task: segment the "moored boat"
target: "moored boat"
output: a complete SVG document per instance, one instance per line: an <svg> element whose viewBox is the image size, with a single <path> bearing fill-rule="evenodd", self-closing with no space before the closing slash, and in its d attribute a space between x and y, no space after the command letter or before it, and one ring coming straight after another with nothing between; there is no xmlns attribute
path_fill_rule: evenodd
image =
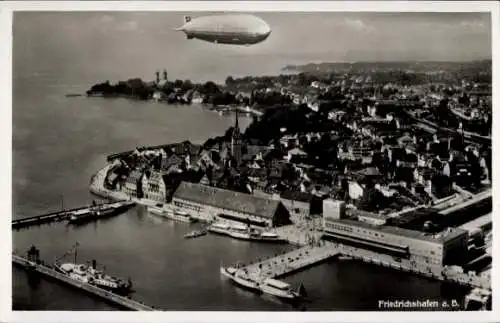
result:
<svg viewBox="0 0 500 323"><path fill-rule="evenodd" d="M120 214L120 213L133 206L135 204L132 202L120 202L104 206L95 206L95 202L93 207L72 212L69 217L68 223L73 224L79 224L88 222L94 220L109 217Z"/></svg>
<svg viewBox="0 0 500 323"><path fill-rule="evenodd" d="M209 232L215 233L232 237L237 239L250 241L267 242L271 242L282 243L286 241L280 238L276 233L263 231L243 225L239 225L235 224L231 225L225 223L215 222L208 228Z"/></svg>
<svg viewBox="0 0 500 323"><path fill-rule="evenodd" d="M184 239L185 237L186 239L199 237L207 234L207 231L205 230L197 230L193 231L184 235Z"/></svg>
<svg viewBox="0 0 500 323"><path fill-rule="evenodd" d="M69 251L55 261L54 266L55 270L63 274L69 278L83 283L87 283L108 291L121 295L129 295L132 291L132 280L129 278L127 283L122 279L105 274L103 271L97 269L96 261L94 259L89 266L89 264L81 264L77 263L77 250L79 243L77 242ZM59 260L72 253L74 251L74 262L60 263Z"/></svg>
<svg viewBox="0 0 500 323"><path fill-rule="evenodd" d="M71 263L55 264L56 270L64 274L71 279L90 284L103 289L111 291L118 294L127 294L131 292L132 284L130 280L127 284L121 279L109 276L103 272L96 269L94 260L91 266L83 264Z"/></svg>
<svg viewBox="0 0 500 323"><path fill-rule="evenodd" d="M262 292L279 298L292 300L293 299L297 299L305 295L305 289L301 283L297 291L293 290L290 284L282 281L270 278L268 278L263 280L262 284L260 284L260 288Z"/></svg>
<svg viewBox="0 0 500 323"><path fill-rule="evenodd" d="M238 270L231 279L239 286L257 293L261 293L262 291L260 288L260 283L251 278L244 270Z"/></svg>
<svg viewBox="0 0 500 323"><path fill-rule="evenodd" d="M153 214L173 220L181 222L189 223L193 223L197 221L187 213L182 211L174 210L175 211L165 209L163 208L152 207L148 207L148 211Z"/></svg>

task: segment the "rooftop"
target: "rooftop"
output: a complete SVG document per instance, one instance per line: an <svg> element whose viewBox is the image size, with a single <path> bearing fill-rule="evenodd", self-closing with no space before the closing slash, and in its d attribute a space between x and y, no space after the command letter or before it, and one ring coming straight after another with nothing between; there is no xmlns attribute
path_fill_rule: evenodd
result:
<svg viewBox="0 0 500 323"><path fill-rule="evenodd" d="M367 229L374 230L385 233L397 235L409 238L432 242L437 243L444 243L453 239L467 232L468 231L458 228L448 229L438 234L428 234L420 231L412 230L391 226L374 226L363 222L352 220L347 219L343 220L336 220L339 222Z"/></svg>
<svg viewBox="0 0 500 323"><path fill-rule="evenodd" d="M280 203L281 202L252 195L203 185L194 183L182 182L172 197L181 199L234 211L266 218L273 218L274 215Z"/></svg>

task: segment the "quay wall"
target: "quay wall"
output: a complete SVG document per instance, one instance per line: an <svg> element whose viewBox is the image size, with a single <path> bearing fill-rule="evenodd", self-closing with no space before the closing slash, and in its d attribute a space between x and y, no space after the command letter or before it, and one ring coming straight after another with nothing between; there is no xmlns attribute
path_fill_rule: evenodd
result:
<svg viewBox="0 0 500 323"><path fill-rule="evenodd" d="M325 241L320 241L325 246L337 251L332 251L332 255L339 254L349 256L367 263L370 263L407 272L418 274L429 278L457 283L473 287L478 287L491 290L491 282L483 277L457 273L453 274L444 274L442 265L421 264L404 259L397 261L391 256L386 254L382 254L367 250ZM289 225L275 228L277 234L282 238L293 244L307 248L311 248L311 243L318 243L321 239L322 232L314 229L310 224L304 223L299 223L294 225ZM144 200L128 197L125 193L106 190L97 180L90 187L92 193L108 198L118 200L132 200L141 205L148 205L152 203ZM220 210L211 210L207 212L196 212L200 220L211 220L213 215ZM302 268L309 262L304 260L304 265L297 266L297 270ZM472 204L477 203L477 199L473 199L466 204ZM289 272L290 269L280 269L277 271ZM319 262L311 260L311 263L306 266ZM487 192L481 195L486 195L486 199L490 193ZM485 199L485 196L480 196L479 200ZM194 210L185 210L192 214ZM254 269L255 266L249 268ZM266 265L270 262L265 262Z"/></svg>
<svg viewBox="0 0 500 323"><path fill-rule="evenodd" d="M363 249L348 246L340 244L333 244L327 241L327 244L332 245L337 248L340 254L345 255L364 262L403 271L421 275L430 278L459 284L471 287L479 287L485 289L491 290L491 281L485 277L463 273L445 274L442 266L425 266L403 260L401 262L395 261L393 257Z"/></svg>
<svg viewBox="0 0 500 323"><path fill-rule="evenodd" d="M86 283L75 281L56 271L51 268L41 265L36 265L35 271L49 277L65 283L74 287L85 291L100 297L116 305L118 305L124 308L137 311L154 311L153 308L138 301L112 293L92 285ZM16 255L12 255L12 262L21 267L28 270L28 261L24 258Z"/></svg>

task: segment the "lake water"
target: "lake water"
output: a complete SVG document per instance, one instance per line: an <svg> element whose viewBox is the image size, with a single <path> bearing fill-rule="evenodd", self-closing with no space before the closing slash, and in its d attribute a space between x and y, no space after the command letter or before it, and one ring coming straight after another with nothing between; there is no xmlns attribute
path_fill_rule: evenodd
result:
<svg viewBox="0 0 500 323"><path fill-rule="evenodd" d="M235 122L233 116L220 116L199 106L175 106L149 102L136 102L123 99L65 98L67 92L84 92L89 85L75 82L76 77L66 78L60 74L51 74L20 75L14 79L13 112L13 217L18 218L60 209L62 199L65 207L75 207L90 203L94 198L88 191L89 178L105 164L105 155L141 146L162 144L186 140L202 144L209 136L220 135ZM168 222L148 214L139 207L113 218L77 227L60 223L30 228L13 232L13 247L21 253L34 243L41 251L41 258L49 263L63 254L78 240L80 244L78 256L81 262L94 259L109 272L125 278L131 276L136 292L135 297L159 308L170 310L292 310L291 306L265 296L259 296L239 289L220 277L219 264L240 261L246 262L283 251L288 247L236 241L223 237L208 235L200 238L185 240L182 236L191 229L188 224ZM377 310L378 301L390 299L447 299L463 297L464 292L461 288L361 263L332 261L285 278L289 282L296 284L303 282L312 301L304 306L309 310ZM15 310L108 310L116 308L81 292L45 279L34 281L28 279L24 271L13 269L13 306ZM246 126L250 120L241 117L240 125Z"/></svg>

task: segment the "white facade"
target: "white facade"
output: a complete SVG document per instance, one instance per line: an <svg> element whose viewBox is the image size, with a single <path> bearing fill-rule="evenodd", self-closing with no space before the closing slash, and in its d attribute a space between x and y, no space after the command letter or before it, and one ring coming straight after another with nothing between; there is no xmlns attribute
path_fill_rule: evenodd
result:
<svg viewBox="0 0 500 323"><path fill-rule="evenodd" d="M194 217L203 220L208 221L216 219L217 215L224 214L237 217L243 220L249 219L255 221L265 221L266 225L270 227L272 226L272 219L264 219L264 218L231 210L198 203L174 197L172 202L175 206L180 208L184 210Z"/></svg>
<svg viewBox="0 0 500 323"><path fill-rule="evenodd" d="M342 219L345 218L345 202L337 200L327 199L326 198L323 202L323 212L324 218L338 219Z"/></svg>
<svg viewBox="0 0 500 323"><path fill-rule="evenodd" d="M355 182L349 182L348 193L349 191L349 196L350 198L355 200L360 198L363 195L364 189L359 183Z"/></svg>
<svg viewBox="0 0 500 323"><path fill-rule="evenodd" d="M393 227L388 227L384 226L378 227L374 227L357 221L343 220L337 220L330 218L324 218L324 232L340 236L351 240L378 246L379 248L391 251L397 251L401 253L407 252L407 256L410 261L428 266L441 266L448 252L456 248L462 249L467 237L466 231L461 230L459 234L454 235L449 239L442 240L441 237L429 237L422 235L415 231L406 230Z"/></svg>
<svg viewBox="0 0 500 323"><path fill-rule="evenodd" d="M161 173L152 171L150 174L149 179L147 176L143 176L142 181L142 186L145 198L156 201L163 204L166 200L166 187Z"/></svg>

